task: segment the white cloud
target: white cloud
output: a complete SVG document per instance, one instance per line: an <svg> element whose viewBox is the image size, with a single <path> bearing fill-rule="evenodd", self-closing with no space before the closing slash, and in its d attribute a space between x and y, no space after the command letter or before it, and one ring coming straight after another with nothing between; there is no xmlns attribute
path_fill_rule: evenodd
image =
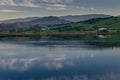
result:
<svg viewBox="0 0 120 80"><path fill-rule="evenodd" d="M61 0L42 0L45 2L51 2L52 3L61 2Z"/></svg>
<svg viewBox="0 0 120 80"><path fill-rule="evenodd" d="M49 7L49 8L46 9L48 10L66 10L66 8L53 8Z"/></svg>
<svg viewBox="0 0 120 80"><path fill-rule="evenodd" d="M89 8L92 10L94 10L94 8Z"/></svg>
<svg viewBox="0 0 120 80"><path fill-rule="evenodd" d="M23 3L18 4L19 6L30 7L40 7L40 6L33 3L32 4L32 0L24 0Z"/></svg>
<svg viewBox="0 0 120 80"><path fill-rule="evenodd" d="M24 0L21 2L17 3L16 4L14 0L0 0L0 5L5 6L17 6L30 7L40 7L40 6L33 3L33 0Z"/></svg>
<svg viewBox="0 0 120 80"><path fill-rule="evenodd" d="M17 12L21 12L23 11L12 10L6 9L4 10L0 10L0 12L7 13L12 13Z"/></svg>
<svg viewBox="0 0 120 80"><path fill-rule="evenodd" d="M61 4L53 4L51 5L47 5L49 6L45 9L50 10L67 10L67 5Z"/></svg>
<svg viewBox="0 0 120 80"><path fill-rule="evenodd" d="M96 9L92 7L88 8L90 7L86 7L76 6L77 9L88 10L94 10Z"/></svg>
<svg viewBox="0 0 120 80"><path fill-rule="evenodd" d="M62 3L67 2L65 3L70 3L74 0L43 0L43 2L47 2L56 3L61 2Z"/></svg>
<svg viewBox="0 0 120 80"><path fill-rule="evenodd" d="M67 6L63 4L54 4L50 6L57 7L66 8Z"/></svg>
<svg viewBox="0 0 120 80"><path fill-rule="evenodd" d="M0 5L7 6L5 5L11 6L15 6L17 4L12 0L0 0Z"/></svg>

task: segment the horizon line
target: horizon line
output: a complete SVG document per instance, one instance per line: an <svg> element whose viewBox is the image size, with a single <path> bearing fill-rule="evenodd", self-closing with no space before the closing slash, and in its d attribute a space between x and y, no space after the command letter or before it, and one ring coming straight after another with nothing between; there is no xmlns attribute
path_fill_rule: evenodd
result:
<svg viewBox="0 0 120 80"><path fill-rule="evenodd" d="M78 16L91 15L105 15L114 16L118 16L120 15L115 15L107 14L97 13L95 14L74 14L62 15L57 15L53 16L56 17L69 16ZM42 17L40 18L45 17L49 17L54 15L49 15L47 16L32 16L20 17L13 18L0 20L0 22L3 21L11 20L18 19L30 18L35 17L39 17L37 18Z"/></svg>

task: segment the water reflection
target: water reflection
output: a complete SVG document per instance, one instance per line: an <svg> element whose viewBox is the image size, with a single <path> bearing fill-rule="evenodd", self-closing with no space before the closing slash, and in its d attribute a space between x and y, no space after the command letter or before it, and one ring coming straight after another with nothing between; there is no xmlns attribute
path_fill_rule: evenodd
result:
<svg viewBox="0 0 120 80"><path fill-rule="evenodd" d="M119 60L120 54L106 53L108 54L97 54L93 53L87 54L82 53L78 54L74 53L75 54L67 54L64 53L60 54L47 54L42 56L30 57L30 56L23 58L25 57L20 57L19 59L19 56L13 57L12 58L10 57L4 58L0 60L0 76L3 76L1 77L0 78L2 80L8 80L8 78L11 80L31 80L29 79L36 80L73 80L81 80L79 79L86 80L97 80L95 79L102 80L112 80L120 79L119 75L120 71L120 67Z"/></svg>
<svg viewBox="0 0 120 80"><path fill-rule="evenodd" d="M33 37L25 37L19 38L21 37L11 38L7 38L5 37L0 39L0 80L119 80L120 78L120 62L119 64L120 56L120 50L119 48L120 44L118 35L104 35L108 37L102 38L97 35L80 35L82 36L77 35L75 36L44 36L35 38Z"/></svg>
<svg viewBox="0 0 120 80"><path fill-rule="evenodd" d="M30 46L52 46L50 47L54 46L53 47L55 46L55 48L57 44L57 46L59 45L66 46L79 47L83 47L87 48L88 46L88 48L92 47L97 48L98 46L98 48L102 47L100 48L105 47L103 48L107 47L106 48L110 47L108 48L113 47L111 48L115 47L119 47L120 45L120 39L119 34L115 35L70 35L72 36L68 35L70 36L66 35L52 36L46 36L30 37L4 37L0 38L0 42L3 43L3 42L5 43L20 44Z"/></svg>

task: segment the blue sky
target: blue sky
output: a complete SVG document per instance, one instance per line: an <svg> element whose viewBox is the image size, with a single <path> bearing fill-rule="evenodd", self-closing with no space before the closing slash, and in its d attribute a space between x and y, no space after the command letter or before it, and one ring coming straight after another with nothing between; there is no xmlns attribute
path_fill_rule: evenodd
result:
<svg viewBox="0 0 120 80"><path fill-rule="evenodd" d="M115 15L119 15L120 11L120 0L0 0L0 20L12 19L17 18L29 17L38 16L42 17L43 16L54 16L71 15L75 15L92 14L106 14Z"/></svg>

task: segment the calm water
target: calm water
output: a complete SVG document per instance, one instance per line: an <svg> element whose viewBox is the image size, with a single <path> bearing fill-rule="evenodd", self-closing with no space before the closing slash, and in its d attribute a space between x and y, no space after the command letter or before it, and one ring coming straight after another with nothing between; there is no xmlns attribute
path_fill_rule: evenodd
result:
<svg viewBox="0 0 120 80"><path fill-rule="evenodd" d="M61 36L33 37L18 37L14 38L10 37L9 38L5 37L4 38L0 38L0 80L120 80L120 40L119 35L84 35L80 36Z"/></svg>

